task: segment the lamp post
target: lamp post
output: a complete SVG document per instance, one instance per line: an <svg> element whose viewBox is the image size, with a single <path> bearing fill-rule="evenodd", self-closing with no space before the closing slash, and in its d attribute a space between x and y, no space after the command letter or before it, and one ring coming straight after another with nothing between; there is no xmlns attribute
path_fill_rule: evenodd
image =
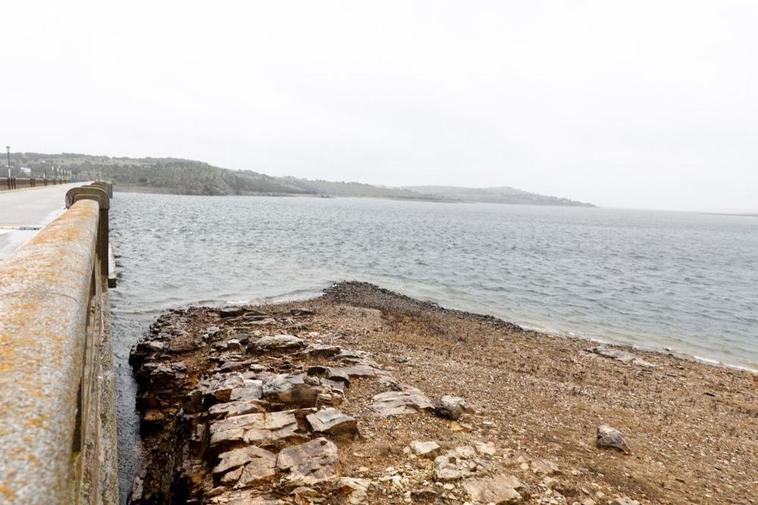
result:
<svg viewBox="0 0 758 505"><path fill-rule="evenodd" d="M10 156L10 146L6 146L7 158L7 163L8 175L9 181L11 176Z"/></svg>

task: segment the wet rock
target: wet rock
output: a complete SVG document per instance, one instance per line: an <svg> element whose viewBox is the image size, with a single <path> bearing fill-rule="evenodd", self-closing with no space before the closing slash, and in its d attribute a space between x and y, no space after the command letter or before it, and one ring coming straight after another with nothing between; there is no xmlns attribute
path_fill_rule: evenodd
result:
<svg viewBox="0 0 758 505"><path fill-rule="evenodd" d="M336 472L335 468L337 460L337 448L334 443L322 437L306 443L283 449L278 456L276 465L279 470L287 473L286 478L291 484L308 486L327 480L335 476Z"/></svg>
<svg viewBox="0 0 758 505"><path fill-rule="evenodd" d="M616 349L605 346L596 346L587 350L587 352L607 358L616 360L626 364L631 364L651 368L657 367L656 365L645 360L629 352L620 349Z"/></svg>
<svg viewBox="0 0 758 505"><path fill-rule="evenodd" d="M476 475L478 473L485 471L489 465L484 461L476 457L477 454L474 448L469 446L460 446L439 456L434 459L434 467L433 471L435 480L444 481L458 480Z"/></svg>
<svg viewBox="0 0 758 505"><path fill-rule="evenodd" d="M236 317L244 314L245 312L244 307L236 306L230 306L228 307L223 307L216 309L216 313L222 318L227 318Z"/></svg>
<svg viewBox="0 0 758 505"><path fill-rule="evenodd" d="M612 448L625 453L629 453L629 447L624 437L620 431L608 425L604 424L597 427L596 444L598 448Z"/></svg>
<svg viewBox="0 0 758 505"><path fill-rule="evenodd" d="M513 476L501 474L490 477L480 478L467 480L463 484L463 488L473 500L481 503L508 504L521 503L522 497L517 490L524 486L519 479Z"/></svg>
<svg viewBox="0 0 758 505"><path fill-rule="evenodd" d="M385 417L414 413L423 410L431 410L434 408L430 400L419 390L410 386L406 386L400 391L390 391L378 394L373 397L372 410Z"/></svg>
<svg viewBox="0 0 758 505"><path fill-rule="evenodd" d="M463 398L455 396L445 395L437 402L435 409L435 414L441 417L454 420L458 420L464 413L469 413L474 412L468 406Z"/></svg>
<svg viewBox="0 0 758 505"><path fill-rule="evenodd" d="M293 351L305 347L306 343L301 339L293 335L281 334L276 335L271 335L262 337L256 341L253 345L255 349L261 352L286 351Z"/></svg>
<svg viewBox="0 0 758 505"><path fill-rule="evenodd" d="M246 414L228 418L211 423L210 428L211 437L210 442L212 447L235 443L268 443L289 438L296 437L298 428L297 419L292 411L278 411L276 412Z"/></svg>
<svg viewBox="0 0 758 505"><path fill-rule="evenodd" d="M300 307L298 308L294 308L290 310L290 314L294 316L304 316L316 314L313 310L305 308L306 307Z"/></svg>
<svg viewBox="0 0 758 505"><path fill-rule="evenodd" d="M320 433L327 433L331 435L346 435L355 436L358 432L356 419L343 413L335 408L325 408L313 414L307 415L306 418L313 431Z"/></svg>
<svg viewBox="0 0 758 505"><path fill-rule="evenodd" d="M237 488L248 487L261 481L269 479L275 476L276 454L255 446L249 446L243 448L231 450L221 454L219 464L213 468L213 474L220 476L220 482Z"/></svg>
<svg viewBox="0 0 758 505"><path fill-rule="evenodd" d="M441 449L440 445L434 441L420 441L416 440L411 442L409 446L412 453L419 457L423 457L432 459L436 457L439 453Z"/></svg>

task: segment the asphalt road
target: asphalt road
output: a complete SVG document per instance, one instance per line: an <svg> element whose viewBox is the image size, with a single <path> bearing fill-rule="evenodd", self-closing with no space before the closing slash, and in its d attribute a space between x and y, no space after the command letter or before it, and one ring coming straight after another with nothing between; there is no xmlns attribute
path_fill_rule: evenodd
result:
<svg viewBox="0 0 758 505"><path fill-rule="evenodd" d="M65 194L69 189L86 183L77 182L69 184L23 189L11 191L0 191L0 259L9 255L38 231L65 210Z"/></svg>

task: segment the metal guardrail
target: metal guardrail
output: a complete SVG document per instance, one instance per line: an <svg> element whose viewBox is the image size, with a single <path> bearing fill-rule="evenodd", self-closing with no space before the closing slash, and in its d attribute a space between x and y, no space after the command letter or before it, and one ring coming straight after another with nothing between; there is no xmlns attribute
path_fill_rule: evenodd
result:
<svg viewBox="0 0 758 505"><path fill-rule="evenodd" d="M68 178L36 178L0 177L0 190L11 190L32 187L39 187L51 185L67 184L72 181Z"/></svg>
<svg viewBox="0 0 758 505"><path fill-rule="evenodd" d="M88 186L71 189L66 196L67 210L9 257L0 262L0 503L47 504L115 504L117 500L115 438L115 423L107 284L108 270L108 188Z"/></svg>

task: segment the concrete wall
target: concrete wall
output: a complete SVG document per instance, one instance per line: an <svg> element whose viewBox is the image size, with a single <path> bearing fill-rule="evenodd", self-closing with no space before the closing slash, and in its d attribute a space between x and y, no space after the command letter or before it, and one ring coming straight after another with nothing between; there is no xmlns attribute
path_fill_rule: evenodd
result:
<svg viewBox="0 0 758 505"><path fill-rule="evenodd" d="M69 209L8 258L0 262L0 503L41 504L117 504L115 402L108 295L107 218L109 199L106 191L93 187L89 190L72 189L66 197Z"/></svg>

